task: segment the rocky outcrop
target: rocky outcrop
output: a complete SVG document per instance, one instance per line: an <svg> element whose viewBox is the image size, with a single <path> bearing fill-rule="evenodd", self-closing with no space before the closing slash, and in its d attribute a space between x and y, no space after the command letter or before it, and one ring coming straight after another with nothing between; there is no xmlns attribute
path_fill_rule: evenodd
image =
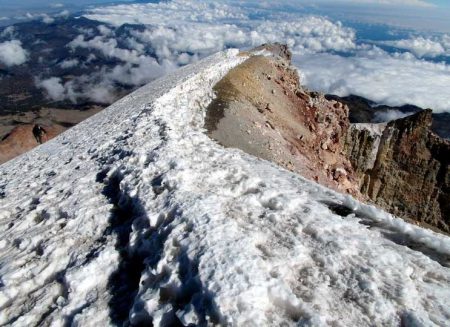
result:
<svg viewBox="0 0 450 327"><path fill-rule="evenodd" d="M273 162L305 177L342 192L350 194L361 200L375 204L396 215L445 232L450 232L450 174L449 170L450 150L449 142L435 135L430 129L432 121L430 109L406 118L383 124L351 124L347 105L318 93L309 91L300 85L297 72L290 64L290 51L283 45L266 45L253 51L253 56L230 72L215 86L216 98L208 107L205 126L210 137L225 146L237 148L256 156Z"/></svg>
<svg viewBox="0 0 450 327"><path fill-rule="evenodd" d="M358 194L356 178L353 173L350 162L343 154L344 139L349 126L347 107L336 101L327 101L322 94L307 91L300 85L297 70L290 66L290 53L285 46L271 45L256 49L252 57L231 71L215 86L216 98L208 108L205 121L208 134L224 146L238 148L253 155L276 163L286 168L334 189L356 195Z"/></svg>
<svg viewBox="0 0 450 327"><path fill-rule="evenodd" d="M346 141L346 149L350 160L360 180L360 191L372 201L396 215L420 221L450 233L450 142L439 137L430 131L432 123L432 110L426 110L402 119L396 120L380 126L367 124L352 127L349 131ZM374 132L374 126L379 128Z"/></svg>

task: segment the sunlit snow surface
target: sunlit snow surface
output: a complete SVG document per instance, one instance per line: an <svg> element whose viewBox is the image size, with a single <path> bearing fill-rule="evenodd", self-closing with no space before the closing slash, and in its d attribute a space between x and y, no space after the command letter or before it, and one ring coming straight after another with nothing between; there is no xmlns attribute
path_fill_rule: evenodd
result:
<svg viewBox="0 0 450 327"><path fill-rule="evenodd" d="M212 87L227 71L245 59L234 51L216 55L146 86L52 141L0 167L0 325L30 326L39 324L93 326L121 324L128 318L132 324L153 322L155 326L172 324L178 320L181 324L251 326L278 325L347 326L449 325L450 317L450 239L406 223L378 210L326 189L269 163L232 149L224 149L206 136L202 128L205 108L213 96Z"/></svg>

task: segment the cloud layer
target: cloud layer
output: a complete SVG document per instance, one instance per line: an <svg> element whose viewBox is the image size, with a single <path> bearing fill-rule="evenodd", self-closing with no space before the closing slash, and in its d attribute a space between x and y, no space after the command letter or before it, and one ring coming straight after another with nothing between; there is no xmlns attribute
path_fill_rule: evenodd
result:
<svg viewBox="0 0 450 327"><path fill-rule="evenodd" d="M245 49L269 42L281 42L289 45L295 56L295 61L304 77L304 82L309 88L340 95L357 94L378 102L393 105L412 104L423 107L430 107L437 111L450 111L450 96L446 86L450 85L449 65L430 62L424 59L448 55L450 47L450 37L446 35L435 37L416 37L391 41L379 42L406 52L389 54L375 46L358 42L355 30L324 17L316 16L305 16L285 5L289 2L268 3L249 0L244 2L235 0L213 1L174 0L158 3L116 5L92 9L84 16L105 23L96 29L80 31L80 35L67 45L70 49L88 49L94 58L103 57L116 63L114 67L101 67L92 74L80 76L69 82L58 80L45 83L41 77L39 87L50 87L49 96L55 99L63 97L72 101L85 97L107 101L114 98L114 85L139 86L182 65L188 64L212 53L233 47ZM395 5L427 5L425 1L387 0L383 1L357 1ZM69 59L60 66L68 66L74 62Z"/></svg>
<svg viewBox="0 0 450 327"><path fill-rule="evenodd" d="M242 8L221 3L196 1L177 1L154 4L137 4L112 6L93 10L87 17L105 22L96 29L81 29L79 35L66 46L74 52L78 49L88 49L93 56L116 62L115 67L102 67L88 76L84 75L64 83L55 77L37 78L36 85L47 91L47 95L54 101L68 100L75 102L86 98L94 101L114 99L114 86L118 84L132 87L142 85L179 67L196 61L203 57L228 48L250 48L269 42L284 41L297 53L312 53L326 51L347 51L355 48L355 34L353 30L322 17L306 16L287 21L276 21L256 20L249 18L248 13ZM74 58L69 58L60 64L60 68L70 68L81 63ZM125 23L129 21L148 24L136 26L118 27L117 22ZM92 93L93 88L101 90L102 97Z"/></svg>

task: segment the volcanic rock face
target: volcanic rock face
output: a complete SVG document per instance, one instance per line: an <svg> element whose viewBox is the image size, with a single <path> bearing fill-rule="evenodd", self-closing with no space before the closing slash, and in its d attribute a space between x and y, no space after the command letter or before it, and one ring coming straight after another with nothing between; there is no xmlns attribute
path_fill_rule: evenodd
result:
<svg viewBox="0 0 450 327"><path fill-rule="evenodd" d="M309 179L313 179L321 184L352 195L361 200L373 203L398 216L449 232L450 200L450 143L431 132L432 112L427 110L406 118L383 124L350 124L348 107L338 101L328 100L321 94L304 89L300 84L296 70L290 66L290 54L286 47L279 45L270 45L255 50L255 55L231 71L215 86L216 98L208 108L205 124L209 135L224 146L238 148L253 155L276 163Z"/></svg>
<svg viewBox="0 0 450 327"><path fill-rule="evenodd" d="M350 162L343 153L345 136L349 125L348 116L348 109L339 102L326 100L321 94L309 92L300 86L297 71L290 66L290 54L286 47L272 45L265 48L255 49L256 53L266 51L265 55L255 55L231 71L215 86L216 98L208 108L205 122L209 135L224 146L238 148L257 157L271 161L331 188L356 195L358 194L357 181L353 175ZM269 50L274 55L266 55Z"/></svg>
<svg viewBox="0 0 450 327"><path fill-rule="evenodd" d="M360 188L362 194L367 195L370 200L398 216L415 219L449 232L450 214L450 142L440 138L430 131L432 120L432 110L426 110L414 115L388 123L383 130L381 125L378 131L369 129L367 124L352 127L347 135L346 146L350 160L361 181Z"/></svg>

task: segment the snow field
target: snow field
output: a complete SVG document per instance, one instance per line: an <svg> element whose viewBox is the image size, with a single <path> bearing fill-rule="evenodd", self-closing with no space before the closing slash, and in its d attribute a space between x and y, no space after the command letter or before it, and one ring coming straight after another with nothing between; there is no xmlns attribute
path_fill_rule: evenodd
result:
<svg viewBox="0 0 450 327"><path fill-rule="evenodd" d="M450 297L450 239L406 223L375 208L360 203L235 149L225 149L208 138L203 131L204 110L213 97L212 88L229 70L246 59L233 50L215 55L142 88L52 141L0 168L0 217L0 324L28 326L46 322L56 326L121 324L128 320L133 324L152 322L157 327L176 323L198 325L263 326L269 325L342 326L404 325L443 326L450 320L450 310L447 304Z"/></svg>

